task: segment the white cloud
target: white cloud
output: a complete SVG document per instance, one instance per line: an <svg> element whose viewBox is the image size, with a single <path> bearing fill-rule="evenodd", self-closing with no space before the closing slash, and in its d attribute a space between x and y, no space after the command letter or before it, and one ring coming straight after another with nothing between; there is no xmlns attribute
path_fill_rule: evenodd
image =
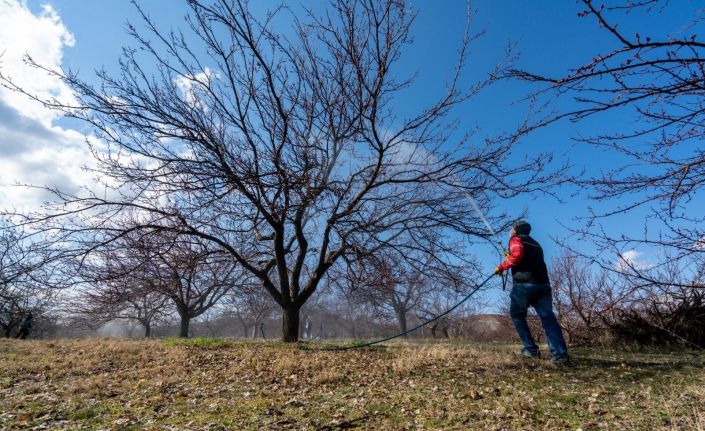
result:
<svg viewBox="0 0 705 431"><path fill-rule="evenodd" d="M37 207L50 196L38 190L15 186L16 183L44 186L55 186L67 191L76 190L81 184L91 184L90 175L82 170L82 166L91 164L93 159L88 151L83 134L76 131L60 127L55 124L60 114L45 107L22 94L0 86L0 208L28 209ZM51 69L60 69L64 48L74 46L75 38L62 22L57 12L50 5L44 5L36 15L30 11L25 1L15 0L0 0L0 70L2 74L30 93L42 98L56 98L64 102L71 102L74 98L71 89L58 79L38 69L28 66L23 59L28 54L39 64Z"/></svg>
<svg viewBox="0 0 705 431"><path fill-rule="evenodd" d="M0 69L4 75L29 92L44 97L55 97L64 102L69 102L74 98L71 90L56 77L52 76L41 70L27 65L24 56L29 55L36 62L51 69L58 69L61 65L64 47L72 47L76 43L73 34L65 27L56 11L49 5L43 5L41 10L36 16L29 10L25 1L13 0L1 0L0 8ZM5 88L0 88L0 98L25 116L41 121L46 127L60 115L21 94Z"/></svg>
<svg viewBox="0 0 705 431"><path fill-rule="evenodd" d="M702 236L698 241L697 240L693 246L693 250L700 251L701 251L705 250L705 236Z"/></svg>
<svg viewBox="0 0 705 431"><path fill-rule="evenodd" d="M180 76L175 79L175 84L179 90L183 99L191 105L201 110L205 110L206 108L201 101L202 96L201 94L209 84L211 80L219 76L207 67L202 72L192 76Z"/></svg>
<svg viewBox="0 0 705 431"><path fill-rule="evenodd" d="M641 270L649 269L652 265L647 262L644 258L644 253L640 252L636 250L628 250L618 255L618 259L615 265L616 269L624 271L632 269Z"/></svg>
<svg viewBox="0 0 705 431"><path fill-rule="evenodd" d="M436 163L436 156L425 148L422 144L415 143L411 143L404 141L398 141L394 146L390 153L391 154L390 161L395 164L399 164L402 168L419 169L424 169Z"/></svg>

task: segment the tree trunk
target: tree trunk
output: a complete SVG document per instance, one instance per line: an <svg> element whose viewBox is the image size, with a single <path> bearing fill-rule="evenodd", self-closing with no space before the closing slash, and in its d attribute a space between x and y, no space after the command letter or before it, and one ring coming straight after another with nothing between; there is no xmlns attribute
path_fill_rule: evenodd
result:
<svg viewBox="0 0 705 431"><path fill-rule="evenodd" d="M188 338L189 334L190 318L187 314L183 314L182 316L181 314L180 330L179 337L184 338Z"/></svg>
<svg viewBox="0 0 705 431"><path fill-rule="evenodd" d="M143 324L145 331L144 337L146 338L150 338L151 336L151 326L149 323L145 323Z"/></svg>
<svg viewBox="0 0 705 431"><path fill-rule="evenodd" d="M397 310L396 314L398 322L400 333L406 332L407 330L407 324L406 311L404 310ZM408 338L408 334L406 334L402 337L407 338Z"/></svg>
<svg viewBox="0 0 705 431"><path fill-rule="evenodd" d="M301 318L299 321L299 326L297 332L299 334L303 334L303 338L306 338L305 327L305 323L304 323L308 317L307 317L302 320Z"/></svg>
<svg viewBox="0 0 705 431"><path fill-rule="evenodd" d="M236 315L241 325L242 333L242 338L247 339L248 337L248 330L249 326L247 325L245 321L239 313Z"/></svg>
<svg viewBox="0 0 705 431"><path fill-rule="evenodd" d="M289 305L288 307L283 308L283 317L282 340L285 342L297 342L299 335L299 309L293 305Z"/></svg>

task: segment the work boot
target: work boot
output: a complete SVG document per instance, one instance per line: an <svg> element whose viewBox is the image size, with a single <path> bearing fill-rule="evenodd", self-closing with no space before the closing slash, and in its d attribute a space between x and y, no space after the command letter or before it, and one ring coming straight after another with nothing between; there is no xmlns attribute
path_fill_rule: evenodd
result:
<svg viewBox="0 0 705 431"><path fill-rule="evenodd" d="M535 354L533 354L527 350L525 349L521 349L520 351L516 352L516 355L522 357L522 358L533 359L539 359L541 358L540 351Z"/></svg>
<svg viewBox="0 0 705 431"><path fill-rule="evenodd" d="M552 358L552 364L557 367L564 367L572 365L572 362L569 355L565 353L565 355L556 358Z"/></svg>

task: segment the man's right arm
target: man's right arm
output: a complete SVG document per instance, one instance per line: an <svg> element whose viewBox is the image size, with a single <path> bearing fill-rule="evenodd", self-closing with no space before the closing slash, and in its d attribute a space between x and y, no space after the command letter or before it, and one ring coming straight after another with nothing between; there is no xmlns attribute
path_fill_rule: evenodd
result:
<svg viewBox="0 0 705 431"><path fill-rule="evenodd" d="M506 258L497 268L498 271L501 272L505 271L518 264L522 261L524 254L524 249L521 240L518 236L515 236L510 239L509 246L509 254Z"/></svg>

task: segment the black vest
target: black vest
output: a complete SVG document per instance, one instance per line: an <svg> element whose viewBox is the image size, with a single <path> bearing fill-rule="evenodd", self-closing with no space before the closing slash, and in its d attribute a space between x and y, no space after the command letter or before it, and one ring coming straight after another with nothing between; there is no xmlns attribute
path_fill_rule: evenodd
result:
<svg viewBox="0 0 705 431"><path fill-rule="evenodd" d="M511 268L514 283L549 283L547 268L544 260L543 251L539 243L527 235L517 235L523 244L524 254L522 261Z"/></svg>

